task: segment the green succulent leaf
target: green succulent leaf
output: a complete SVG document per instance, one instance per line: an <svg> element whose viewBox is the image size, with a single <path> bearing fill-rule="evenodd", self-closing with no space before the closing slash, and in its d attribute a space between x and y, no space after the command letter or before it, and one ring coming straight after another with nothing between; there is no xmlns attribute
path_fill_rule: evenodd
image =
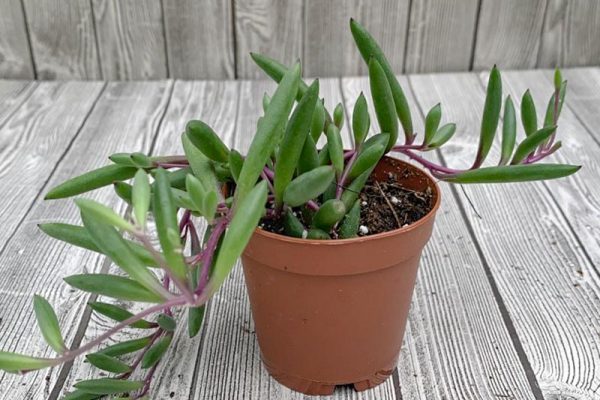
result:
<svg viewBox="0 0 600 400"><path fill-rule="evenodd" d="M123 300L135 301L151 303L158 303L164 301L163 297L150 291L136 281L123 277L106 274L80 274L69 276L64 278L65 282L71 286L86 292L99 294L118 299Z"/></svg>
<svg viewBox="0 0 600 400"><path fill-rule="evenodd" d="M144 170L140 169L135 175L134 184L132 190L132 198L133 212L135 220L140 227L145 227L147 214L150 207L151 193L151 189L148 176Z"/></svg>
<svg viewBox="0 0 600 400"><path fill-rule="evenodd" d="M558 94L558 107L555 106L556 99L556 93L553 94L548 101L544 122L544 127L554 126L560 115L564 101L565 95L566 95L567 83L565 80L561 85ZM555 111L555 107L557 108L557 117L554 116Z"/></svg>
<svg viewBox="0 0 600 400"><path fill-rule="evenodd" d="M307 231L307 239L318 240L327 240L331 239L330 235L327 232L317 228L312 228Z"/></svg>
<svg viewBox="0 0 600 400"><path fill-rule="evenodd" d="M333 112L333 119L334 125L338 127L337 128L341 130L343 126L344 118L344 111L343 107L341 103L338 103L335 108Z"/></svg>
<svg viewBox="0 0 600 400"><path fill-rule="evenodd" d="M145 355L143 357L141 362L141 366L144 370L152 367L158 363L162 358L168 349L171 343L173 335L169 334L164 336L156 342L153 346L149 348Z"/></svg>
<svg viewBox="0 0 600 400"><path fill-rule="evenodd" d="M201 150L204 155L213 160L219 162L228 162L229 150L212 128L202 121L196 120L192 120L187 123L186 128L186 134L194 146Z"/></svg>
<svg viewBox="0 0 600 400"><path fill-rule="evenodd" d="M356 238L360 223L360 212L361 210L360 199L357 199L344 218L340 226L339 231L339 238L344 239L355 237Z"/></svg>
<svg viewBox="0 0 600 400"><path fill-rule="evenodd" d="M363 149L355 160L351 168L347 178L351 181L360 175L367 170L372 169L379 161L384 154L386 149L386 142L382 143L376 143Z"/></svg>
<svg viewBox="0 0 600 400"><path fill-rule="evenodd" d="M385 72L387 80L391 90L395 106L396 113L399 118L404 130L406 141L410 144L414 139L411 114L406 97L389 63L382 50L375 40L365 28L353 19L351 18L350 23L351 32L361 55L366 63L370 63L372 57L378 62ZM395 143L397 137L391 137ZM382 126L382 131L386 131Z"/></svg>
<svg viewBox="0 0 600 400"><path fill-rule="evenodd" d="M352 127L354 139L355 148L359 149L366 138L370 127L370 119L367 102L365 97L361 91L354 106L352 118Z"/></svg>
<svg viewBox="0 0 600 400"><path fill-rule="evenodd" d="M94 353L86 355L86 358L89 363L102 370L118 374L130 372L132 370L129 365L113 357L100 353Z"/></svg>
<svg viewBox="0 0 600 400"><path fill-rule="evenodd" d="M98 395L85 392L78 389L68 393L63 397L62 396L62 400L93 400L97 399L101 397L101 395Z"/></svg>
<svg viewBox="0 0 600 400"><path fill-rule="evenodd" d="M190 338L195 337L199 332L201 328L204 319L205 311L205 305L197 307L192 307L188 309L188 334Z"/></svg>
<svg viewBox="0 0 600 400"><path fill-rule="evenodd" d="M153 336L148 336L142 338L134 339L117 343L113 345L108 346L101 350L97 352L108 356L115 357L124 355L132 353L140 350L144 348L150 344Z"/></svg>
<svg viewBox="0 0 600 400"><path fill-rule="evenodd" d="M170 332L171 332L175 331L176 327L176 322L174 318L173 317L163 313L158 316L157 321L158 325L164 330Z"/></svg>
<svg viewBox="0 0 600 400"><path fill-rule="evenodd" d="M131 157L131 153L114 153L108 157L109 159L110 160L116 164L127 166L135 167L135 165Z"/></svg>
<svg viewBox="0 0 600 400"><path fill-rule="evenodd" d="M308 135L304 144L302 150L300 157L298 161L298 175L309 171L319 166L319 157L315 142L310 135Z"/></svg>
<svg viewBox="0 0 600 400"><path fill-rule="evenodd" d="M166 171L162 168L158 168L155 176L156 182L153 201L154 212L157 234L167 263L172 273L183 282L186 280L187 268L183 257L182 246L179 234L179 229L177 219L177 210L169 183Z"/></svg>
<svg viewBox="0 0 600 400"><path fill-rule="evenodd" d="M396 143L398 135L398 121L396 113L394 100L390 86L385 72L382 66L375 58L371 58L369 62L369 78L373 103L381 131L390 135L386 150L389 151Z"/></svg>
<svg viewBox="0 0 600 400"><path fill-rule="evenodd" d="M424 144L427 145L431 142L438 129L441 119L442 112L440 102L430 110L426 116L425 123Z"/></svg>
<svg viewBox="0 0 600 400"><path fill-rule="evenodd" d="M546 127L539 130L527 137L518 145L511 162L512 165L518 164L522 162L525 158L535 151L536 148L547 140L556 130L556 126L549 126L551 127Z"/></svg>
<svg viewBox="0 0 600 400"><path fill-rule="evenodd" d="M229 158L228 162L232 177L237 184L239 179L239 175L243 166L244 160L242 155L236 150L232 149L229 154Z"/></svg>
<svg viewBox="0 0 600 400"><path fill-rule="evenodd" d="M535 104L533 99L529 90L527 90L524 94L521 101L521 119L524 130L527 137L537 131L538 128L537 123L537 114Z"/></svg>
<svg viewBox="0 0 600 400"><path fill-rule="evenodd" d="M439 128L435 135L433 137L428 145L429 149L439 148L447 142L452 138L456 130L456 124L452 123L448 123Z"/></svg>
<svg viewBox="0 0 600 400"><path fill-rule="evenodd" d="M206 188L203 185L199 179L192 175L188 175L186 178L186 188L190 201L194 204L194 209L199 211L203 210L203 201L207 194ZM183 196L183 194L176 193L176 196Z"/></svg>
<svg viewBox="0 0 600 400"><path fill-rule="evenodd" d="M482 164L489 152L493 143L499 120L502 103L502 85L500 71L494 66L490 73L486 94L481 126L479 146L476 158L473 167L476 168Z"/></svg>
<svg viewBox="0 0 600 400"><path fill-rule="evenodd" d="M300 79L300 67L297 63L292 69L285 74L272 97L269 107L262 120L258 125L258 129L252 142L240 174L237 188L235 193L236 203L240 204L254 187L261 172L277 143L280 132L286 121L295 99Z"/></svg>
<svg viewBox="0 0 600 400"><path fill-rule="evenodd" d="M278 206L282 205L284 190L292 179L301 155L302 150L306 141L309 131L316 102L318 101L319 81L315 80L298 104L287 124L286 130L282 141L279 147L275 169L274 190L275 188L275 201Z"/></svg>
<svg viewBox="0 0 600 400"><path fill-rule="evenodd" d="M100 253L103 253L98 247L85 227L78 226L60 223L45 223L39 225L39 228L46 234L54 238L76 246ZM142 261L146 266L156 266L156 262L150 253L142 246L134 242L128 240L124 240L136 257Z"/></svg>
<svg viewBox="0 0 600 400"><path fill-rule="evenodd" d="M291 209L287 209L284 215L284 219L283 223L284 227L284 231L287 236L295 237L300 238L306 233L306 229L302 223L297 217Z"/></svg>
<svg viewBox="0 0 600 400"><path fill-rule="evenodd" d="M85 380L74 384L74 387L87 393L101 395L118 394L137 390L143 387L144 383L143 381L124 380L115 378L101 378L99 379Z"/></svg>
<svg viewBox="0 0 600 400"><path fill-rule="evenodd" d="M49 359L32 357L15 353L0 351L0 370L2 370L11 373L15 373L46 368L52 366L53 360Z"/></svg>
<svg viewBox="0 0 600 400"><path fill-rule="evenodd" d="M555 90L560 90L563 83L562 75L560 69L558 68L556 68L554 74L554 84Z"/></svg>
<svg viewBox="0 0 600 400"><path fill-rule="evenodd" d="M90 215L87 210L82 209L81 214L85 227L94 242L101 251L108 256L124 271L134 280L143 286L149 291L162 298L166 298L170 295L163 287L156 277L144 264L131 249L116 229L106 223L101 219L94 215Z"/></svg>
<svg viewBox="0 0 600 400"><path fill-rule="evenodd" d="M182 134L182 142L184 150L194 176L198 178L203 184L205 188L218 188L218 183L212 163L190 140L186 134Z"/></svg>
<svg viewBox="0 0 600 400"><path fill-rule="evenodd" d="M499 164L502 165L506 164L510 159L515 146L516 138L516 116L514 106L511 97L507 96L505 102L503 122L501 157Z"/></svg>
<svg viewBox="0 0 600 400"><path fill-rule="evenodd" d="M561 178L572 174L576 172L581 168L580 166L561 164L521 164L519 165L514 165L491 167L469 170L451 177L443 178L447 182L466 184L479 183L500 183L519 182L539 180L545 180Z"/></svg>
<svg viewBox="0 0 600 400"><path fill-rule="evenodd" d="M325 128L326 118L326 112L324 108L323 103L319 100L315 105L315 109L313 115L311 123L310 135L315 143L317 142Z"/></svg>
<svg viewBox="0 0 600 400"><path fill-rule="evenodd" d="M330 199L323 204L315 214L312 221L312 226L327 232L331 230L332 227L344 218L346 212L346 208L344 204L341 200L334 199Z"/></svg>
<svg viewBox="0 0 600 400"><path fill-rule="evenodd" d="M271 97L265 92L262 99L262 103L263 111L266 112L270 103L271 99Z"/></svg>
<svg viewBox="0 0 600 400"><path fill-rule="evenodd" d="M133 190L132 185L128 184L124 182L115 182L113 185L114 190L117 195L128 204L131 205L132 203L132 192Z"/></svg>
<svg viewBox="0 0 600 400"><path fill-rule="evenodd" d="M135 231L135 227L110 208L100 203L89 199L80 198L75 200L75 202L79 209L82 215L84 214L95 220L102 221L124 231L133 232Z"/></svg>
<svg viewBox="0 0 600 400"><path fill-rule="evenodd" d="M108 303L100 302L91 302L87 304L96 312L114 320L120 322L124 321L133 316L133 314L119 306ZM142 319L135 322L129 325L134 328L143 329L152 329L157 325Z"/></svg>
<svg viewBox="0 0 600 400"><path fill-rule="evenodd" d="M148 156L144 154L139 152L136 152L131 154L131 159L134 165L138 168L151 168L155 165L154 164L151 158Z"/></svg>
<svg viewBox="0 0 600 400"><path fill-rule="evenodd" d="M326 142L321 149L318 154L318 158L319 166L325 166L329 164L331 160L330 161L330 157L328 149L328 145Z"/></svg>
<svg viewBox="0 0 600 400"><path fill-rule="evenodd" d="M284 203L292 207L296 207L304 204L310 200L316 198L325 191L334 178L335 174L333 167L329 166L321 166L303 174L294 179L287 187L283 197Z"/></svg>
<svg viewBox="0 0 600 400"><path fill-rule="evenodd" d="M330 124L327 129L327 141L329 157L338 175L342 175L341 174L344 168L344 152L342 140L339 130L336 125Z"/></svg>
<svg viewBox="0 0 600 400"><path fill-rule="evenodd" d="M67 350L61 332L57 316L53 308L46 299L38 295L34 295L34 309L38 325L46 342L58 353L61 354Z"/></svg>
<svg viewBox="0 0 600 400"><path fill-rule="evenodd" d="M210 284L210 289L213 293L219 288L226 278L249 241L259 221L263 214L268 192L268 188L265 181L260 181L240 203L223 238L223 242L217 255L212 273Z"/></svg>
<svg viewBox="0 0 600 400"><path fill-rule="evenodd" d="M68 180L61 184L51 189L45 196L45 200L65 198L73 196L109 185L117 181L121 181L129 179L133 177L137 171L137 167L132 167L113 164L90 171L81 175Z"/></svg>
<svg viewBox="0 0 600 400"><path fill-rule="evenodd" d="M354 179L346 188L343 192L341 198L346 208L346 209L350 209L354 204L372 172L375 166L373 166Z"/></svg>

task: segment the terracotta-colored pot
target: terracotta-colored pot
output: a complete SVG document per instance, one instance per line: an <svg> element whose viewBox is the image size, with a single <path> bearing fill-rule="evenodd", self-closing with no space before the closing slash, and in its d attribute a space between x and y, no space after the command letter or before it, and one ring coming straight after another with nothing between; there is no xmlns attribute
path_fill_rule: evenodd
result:
<svg viewBox="0 0 600 400"><path fill-rule="evenodd" d="M430 237L436 212L440 202L440 191L433 179L412 164L386 157L379 164L374 172L377 179L387 179L389 171L395 173L400 183L408 188L422 190L429 186L433 191L433 208L425 217L407 227L375 235L342 240L305 240L283 236L257 229L242 257L245 278L258 340L264 364L271 375L282 384L294 390L312 395L333 393L336 385L353 384L356 390L370 389L386 380L396 367L402 342L421 252Z"/></svg>

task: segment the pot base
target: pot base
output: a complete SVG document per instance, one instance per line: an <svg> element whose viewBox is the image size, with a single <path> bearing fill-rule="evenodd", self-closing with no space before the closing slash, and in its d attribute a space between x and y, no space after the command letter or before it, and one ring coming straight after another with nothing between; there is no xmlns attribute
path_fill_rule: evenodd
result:
<svg viewBox="0 0 600 400"><path fill-rule="evenodd" d="M262 361L270 375L281 384L295 391L310 395L331 395L334 393L336 386L352 385L356 391L364 391L375 387L386 381L393 372L393 370L385 370L379 371L367 378L356 382L336 383L332 383L316 381L294 376L284 373L283 371L277 370L268 365L263 358Z"/></svg>

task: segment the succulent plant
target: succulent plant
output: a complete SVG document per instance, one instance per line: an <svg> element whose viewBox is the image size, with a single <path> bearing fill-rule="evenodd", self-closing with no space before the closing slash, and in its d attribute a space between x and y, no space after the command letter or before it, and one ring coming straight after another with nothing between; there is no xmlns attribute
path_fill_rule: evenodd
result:
<svg viewBox="0 0 600 400"><path fill-rule="evenodd" d="M54 223L41 224L40 228L51 237L108 256L124 274L85 274L66 277L64 282L79 290L118 299L152 304L137 315L111 303L91 302L92 310L118 322L95 340L71 350L64 342L53 307L39 295L34 297L35 314L44 338L57 354L56 358L38 358L0 351L0 370L21 373L62 364L86 353L88 362L113 376L79 382L67 399L89 399L121 394L137 400L147 395L155 369L169 347L177 322L172 309L187 308L189 336L199 333L207 300L219 289L261 221L279 220L285 235L314 239L350 238L358 234L361 209L357 198L379 160L389 152L400 153L419 163L440 180L458 184L509 182L559 178L576 172L579 166L539 163L561 147L555 140L558 120L567 88L558 69L555 74L555 88L540 126L529 91L522 96L521 119L527 136L517 144L517 115L510 96L503 99L500 71L494 67L490 72L477 152L471 168L460 170L440 165L423 158L420 153L440 148L451 139L457 128L453 123L442 124L442 107L438 104L427 113L421 142L414 130L406 97L379 45L363 27L351 19L350 29L361 54L367 64L375 116L382 131L369 136L371 123L367 98L361 93L357 99L350 119L354 141L352 148L344 150L340 134L346 111L340 103L330 114L319 95L319 80L309 85L302 80L299 63L289 68L263 55L251 54L256 64L278 83L276 90L263 98L264 115L259 118L253 140L246 156L226 146L212 128L202 121L189 121L182 136L184 155L151 156L140 153L111 154L110 164L64 182L47 193L46 200L73 197L111 184L132 211L124 217L105 205L87 199L76 199L83 226ZM496 166L484 166L498 127L504 102L501 157ZM151 334L96 350L107 339L128 326ZM202 240L197 229L197 218L204 218L208 226ZM136 368L148 371L141 380L130 380ZM316 144L324 134L327 143L319 149ZM150 218L154 221L156 236L148 225ZM402 128L404 143L397 143ZM183 251L190 242L191 253ZM137 353L133 361L125 356Z"/></svg>

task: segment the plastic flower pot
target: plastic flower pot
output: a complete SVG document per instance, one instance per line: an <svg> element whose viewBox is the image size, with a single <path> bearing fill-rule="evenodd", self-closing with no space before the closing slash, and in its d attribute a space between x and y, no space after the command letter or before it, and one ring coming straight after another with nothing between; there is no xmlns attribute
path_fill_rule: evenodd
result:
<svg viewBox="0 0 600 400"><path fill-rule="evenodd" d="M407 188L421 190L430 187L433 192L433 207L427 215L407 227L375 235L342 240L306 240L288 237L257 229L242 257L245 277L257 337L263 361L268 371L277 381L294 390L311 395L325 395L333 393L335 386L351 384L359 391L374 387L387 379L396 367L401 347L421 253L431 234L436 212L440 203L440 191L434 180L424 172L411 164L385 156L374 171L376 180L387 179L390 172L396 175L398 183Z"/></svg>

